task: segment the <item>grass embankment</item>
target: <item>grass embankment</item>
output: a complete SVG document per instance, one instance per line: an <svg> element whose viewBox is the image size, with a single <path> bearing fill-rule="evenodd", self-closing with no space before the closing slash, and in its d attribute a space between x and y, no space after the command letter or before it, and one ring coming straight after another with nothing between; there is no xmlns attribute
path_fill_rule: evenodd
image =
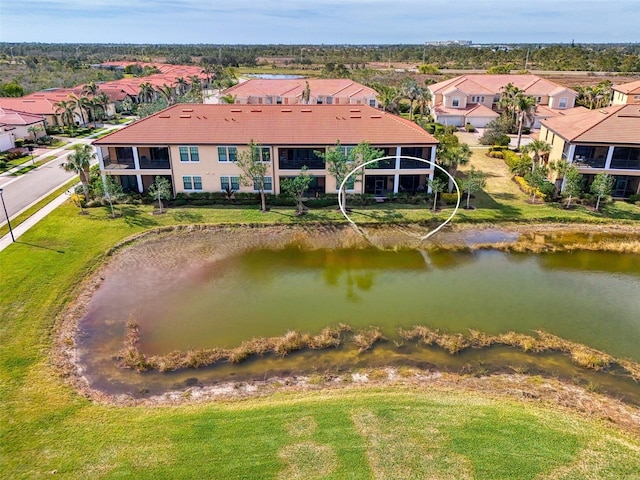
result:
<svg viewBox="0 0 640 480"><path fill-rule="evenodd" d="M592 419L538 405L475 393L420 386L370 387L309 392L286 391L250 400L153 408L108 406L89 402L61 380L49 357L57 316L75 295L77 286L99 263L108 249L129 236L153 227L176 223L194 223L299 221L290 209L276 210L264 216L255 209L183 209L152 217L149 207L125 207L123 216L111 221L106 209L92 210L89 215L78 215L76 208L67 203L0 254L0 395L2 418L0 422L0 470L5 478L42 478L56 472L59 478L453 478L634 478L640 470L640 441Z"/></svg>

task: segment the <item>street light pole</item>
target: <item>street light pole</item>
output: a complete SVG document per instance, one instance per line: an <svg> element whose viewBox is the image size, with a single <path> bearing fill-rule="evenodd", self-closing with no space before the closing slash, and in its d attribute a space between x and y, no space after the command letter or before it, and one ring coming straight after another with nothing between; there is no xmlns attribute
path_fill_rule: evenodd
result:
<svg viewBox="0 0 640 480"><path fill-rule="evenodd" d="M15 238L12 229L10 221L4 200L3 193L3 188L0 188L0 198L2 201L3 206L8 225L11 237L13 242L15 243Z"/></svg>

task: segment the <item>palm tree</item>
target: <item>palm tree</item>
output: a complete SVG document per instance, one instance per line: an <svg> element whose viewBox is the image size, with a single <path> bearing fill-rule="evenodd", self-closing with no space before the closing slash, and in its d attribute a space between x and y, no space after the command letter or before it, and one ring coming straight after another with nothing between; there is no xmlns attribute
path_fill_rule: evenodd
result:
<svg viewBox="0 0 640 480"><path fill-rule="evenodd" d="M423 90L414 79L406 79L402 84L401 88L402 96L410 101L410 120L413 120L413 108L414 102L423 96Z"/></svg>
<svg viewBox="0 0 640 480"><path fill-rule="evenodd" d="M138 94L138 101L144 103L149 103L153 101L156 95L156 91L150 83L146 82L139 85L140 91Z"/></svg>
<svg viewBox="0 0 640 480"><path fill-rule="evenodd" d="M531 153L533 154L532 161L532 169L536 167L539 163L540 159L544 157L551 152L551 147L548 143L538 139L536 139L526 145L522 148L522 152L527 154Z"/></svg>
<svg viewBox="0 0 640 480"><path fill-rule="evenodd" d="M421 96L417 100L417 105L420 111L420 119L424 119L425 111L429 114L429 104L432 100L432 96L430 90L424 88L420 88L421 92L422 92Z"/></svg>
<svg viewBox="0 0 640 480"><path fill-rule="evenodd" d="M501 96L499 102L499 106L504 112L507 116L511 118L515 123L516 117L516 101L519 96L525 93L517 87L512 84L513 83L509 83L502 89Z"/></svg>
<svg viewBox="0 0 640 480"><path fill-rule="evenodd" d="M177 77L175 80L175 89L176 95L181 96L183 96L186 92L189 86L189 85L186 80L182 77Z"/></svg>
<svg viewBox="0 0 640 480"><path fill-rule="evenodd" d="M380 92L380 93L377 97L380 107L385 111L391 113L398 113L398 103L401 97L399 92L396 88L383 85L376 85L376 90Z"/></svg>
<svg viewBox="0 0 640 480"><path fill-rule="evenodd" d="M86 124L85 119L85 112L91 112L92 110L91 100L85 96L81 96L79 97L73 94L68 96L75 110L77 110L80 114L81 122L84 126Z"/></svg>
<svg viewBox="0 0 640 480"><path fill-rule="evenodd" d="M165 99L167 101L168 105L171 105L175 103L175 93L172 87L166 84L164 84L161 86L156 88L156 91L162 95Z"/></svg>
<svg viewBox="0 0 640 480"><path fill-rule="evenodd" d="M210 86L214 77L217 72L217 69L215 65L211 64L205 64L201 70L201 74L205 75L207 87Z"/></svg>
<svg viewBox="0 0 640 480"><path fill-rule="evenodd" d="M519 150L521 142L522 131L525 120L531 125L535 121L536 101L535 97L521 93L517 96L515 104L515 111L518 117L518 134L516 150Z"/></svg>
<svg viewBox="0 0 640 480"><path fill-rule="evenodd" d="M440 142L443 147L439 153L438 163L447 169L450 175L455 178L459 165L464 165L468 163L471 156L470 146L465 143L453 142L449 143L445 142ZM452 178L449 178L448 187L448 191L452 192L454 187Z"/></svg>
<svg viewBox="0 0 640 480"><path fill-rule="evenodd" d="M109 97L106 93L102 92L100 94L95 97L94 98L94 104L100 108L103 111L105 119L108 116L107 111L108 111L108 107L111 102L110 98Z"/></svg>
<svg viewBox="0 0 640 480"><path fill-rule="evenodd" d="M55 112L57 114L61 114L62 120L63 125L66 125L70 127L75 126L74 116L75 106L69 101L62 100L54 104Z"/></svg>
<svg viewBox="0 0 640 480"><path fill-rule="evenodd" d="M94 97L98 94L99 88L99 87L95 82L91 82L88 84L84 85L82 89L82 93L86 96L90 95Z"/></svg>
<svg viewBox="0 0 640 480"><path fill-rule="evenodd" d="M60 165L65 171L77 173L82 184L85 200L89 200L90 167L91 160L97 158L97 155L91 145L83 144L78 144L73 146L74 152L69 154L66 162Z"/></svg>
<svg viewBox="0 0 640 480"><path fill-rule="evenodd" d="M27 128L27 131L33 135L33 137L34 143L37 139L37 136L40 131L42 130L42 126L40 124L36 124Z"/></svg>

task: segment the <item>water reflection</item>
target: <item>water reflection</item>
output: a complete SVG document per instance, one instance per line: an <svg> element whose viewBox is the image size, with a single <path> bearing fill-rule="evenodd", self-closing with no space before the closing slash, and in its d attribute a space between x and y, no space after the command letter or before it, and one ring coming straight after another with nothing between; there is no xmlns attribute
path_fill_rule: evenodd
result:
<svg viewBox="0 0 640 480"><path fill-rule="evenodd" d="M113 356L122 346L125 321L133 316L140 326L142 351L148 355L162 355L171 351L213 347L232 348L249 338L280 336L290 329L315 334L327 326L343 322L357 329L379 326L389 340L399 340L397 329L419 324L453 332L466 332L470 329L496 334L512 331L527 333L538 329L603 350L614 356L640 361L640 256L594 252L533 254L508 254L497 251L462 252L405 250L389 251L366 249L305 250L297 248L258 250L222 257L208 248L165 240L140 249L132 248L117 256L79 325L78 346L88 376L97 375L105 381L125 384L134 373L118 371ZM216 375L229 376L252 371L252 367L215 366ZM377 357L377 353L358 360Z"/></svg>

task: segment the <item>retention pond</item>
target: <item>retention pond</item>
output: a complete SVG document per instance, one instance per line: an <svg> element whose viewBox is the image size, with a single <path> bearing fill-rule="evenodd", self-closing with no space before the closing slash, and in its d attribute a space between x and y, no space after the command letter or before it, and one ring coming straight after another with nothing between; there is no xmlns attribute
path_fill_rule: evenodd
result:
<svg viewBox="0 0 640 480"><path fill-rule="evenodd" d="M331 241L303 231L227 230L186 232L149 236L116 253L101 273L101 281L78 324L76 340L79 366L92 387L109 393L142 396L198 384L261 379L277 375L332 371L382 365L404 365L480 373L510 369L570 378L640 403L640 388L628 375L597 372L576 367L567 356L557 352L530 354L511 346L495 345L488 348L466 348L453 355L436 346L427 347L400 335L400 330L422 325L441 332L468 334L470 330L496 337L511 331L534 336L538 330L605 352L615 358L640 361L640 257L636 254L589 251L542 253L512 253L491 249L442 250L427 247L386 249L364 247L344 232ZM346 341L338 347L325 350L302 349L285 357L273 354L255 355L240 363L220 362L208 367L167 372L149 371L141 373L119 366L128 323L137 325L139 352L149 357L202 349L233 349L250 339L282 336L290 330L318 335L325 327L346 324L356 332L377 327L386 339L363 353Z"/></svg>

